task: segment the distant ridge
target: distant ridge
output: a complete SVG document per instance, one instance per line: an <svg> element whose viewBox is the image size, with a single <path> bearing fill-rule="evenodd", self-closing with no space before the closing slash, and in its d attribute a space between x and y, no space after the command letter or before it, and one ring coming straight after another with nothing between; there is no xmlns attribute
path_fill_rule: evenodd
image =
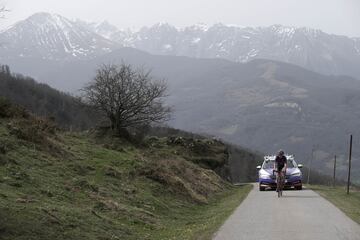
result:
<svg viewBox="0 0 360 240"><path fill-rule="evenodd" d="M143 27L139 31L121 30L107 21L99 23L90 23L80 20L73 21L57 14L37 13L17 23L12 27L0 33L0 42L4 43L0 50L0 61L26 57L66 61L81 59L88 59L108 53L120 47L131 47L146 51L153 54L195 57L200 58L222 58L237 62L248 62L254 59L270 59L294 64L323 74L340 75L347 75L360 79L360 39L328 34L320 30L303 27L299 28L279 25L274 25L266 27L246 27L219 23L211 26L204 24L196 24L192 26L177 28L167 23L159 23L149 27Z"/></svg>

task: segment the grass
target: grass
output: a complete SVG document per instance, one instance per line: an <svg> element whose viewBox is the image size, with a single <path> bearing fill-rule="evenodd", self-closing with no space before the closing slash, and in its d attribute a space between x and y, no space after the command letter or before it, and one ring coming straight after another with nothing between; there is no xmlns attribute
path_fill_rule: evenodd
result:
<svg viewBox="0 0 360 240"><path fill-rule="evenodd" d="M112 139L97 139L87 134L61 132L49 133L42 129L42 122L36 122L36 129L29 120L0 119L0 238L24 240L41 239L170 239L210 239L212 235L244 198L250 190L251 186L234 187L220 178L210 167L219 168L224 161L224 146L210 140L203 140L193 143L169 144L166 138L156 139L148 147L138 147Z"/></svg>
<svg viewBox="0 0 360 240"><path fill-rule="evenodd" d="M323 197L332 203L342 211L348 216L356 222L360 224L360 191L355 189L351 190L349 195L345 193L347 192L346 191L345 187L335 187L335 188L327 186L319 185L310 185L309 187L317 192Z"/></svg>
<svg viewBox="0 0 360 240"><path fill-rule="evenodd" d="M158 233L154 239L194 239L200 240L211 239L212 236L232 213L235 209L245 198L251 189L252 185L245 185L247 186L236 187L231 191L216 197L208 204L200 206L194 206L186 207L186 211L183 207L177 214L173 214L175 218L167 222L166 230Z"/></svg>

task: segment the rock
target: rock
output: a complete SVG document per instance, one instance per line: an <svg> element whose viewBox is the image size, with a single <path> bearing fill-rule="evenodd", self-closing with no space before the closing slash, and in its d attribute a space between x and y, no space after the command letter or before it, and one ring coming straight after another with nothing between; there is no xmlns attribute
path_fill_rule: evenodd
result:
<svg viewBox="0 0 360 240"><path fill-rule="evenodd" d="M26 203L29 201L27 199L21 198L17 198L16 201L18 203Z"/></svg>

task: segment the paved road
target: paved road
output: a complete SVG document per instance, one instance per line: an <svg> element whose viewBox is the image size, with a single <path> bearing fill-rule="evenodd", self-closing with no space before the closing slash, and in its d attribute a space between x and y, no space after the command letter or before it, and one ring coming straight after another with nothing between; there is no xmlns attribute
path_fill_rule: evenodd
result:
<svg viewBox="0 0 360 240"><path fill-rule="evenodd" d="M256 184L248 196L219 230L214 236L213 240L299 240L360 240L360 226L349 218L329 202L311 190L293 191L284 191L283 198L278 199L275 191L259 192Z"/></svg>

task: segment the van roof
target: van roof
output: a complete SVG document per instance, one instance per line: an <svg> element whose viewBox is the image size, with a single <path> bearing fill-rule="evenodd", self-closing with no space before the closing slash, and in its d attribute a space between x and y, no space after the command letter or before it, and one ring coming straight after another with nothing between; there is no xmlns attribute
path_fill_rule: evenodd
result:
<svg viewBox="0 0 360 240"><path fill-rule="evenodd" d="M264 158L264 160L269 161L274 161L276 157L276 155L265 155ZM289 160L294 160L294 155L289 154L285 154L285 157Z"/></svg>

